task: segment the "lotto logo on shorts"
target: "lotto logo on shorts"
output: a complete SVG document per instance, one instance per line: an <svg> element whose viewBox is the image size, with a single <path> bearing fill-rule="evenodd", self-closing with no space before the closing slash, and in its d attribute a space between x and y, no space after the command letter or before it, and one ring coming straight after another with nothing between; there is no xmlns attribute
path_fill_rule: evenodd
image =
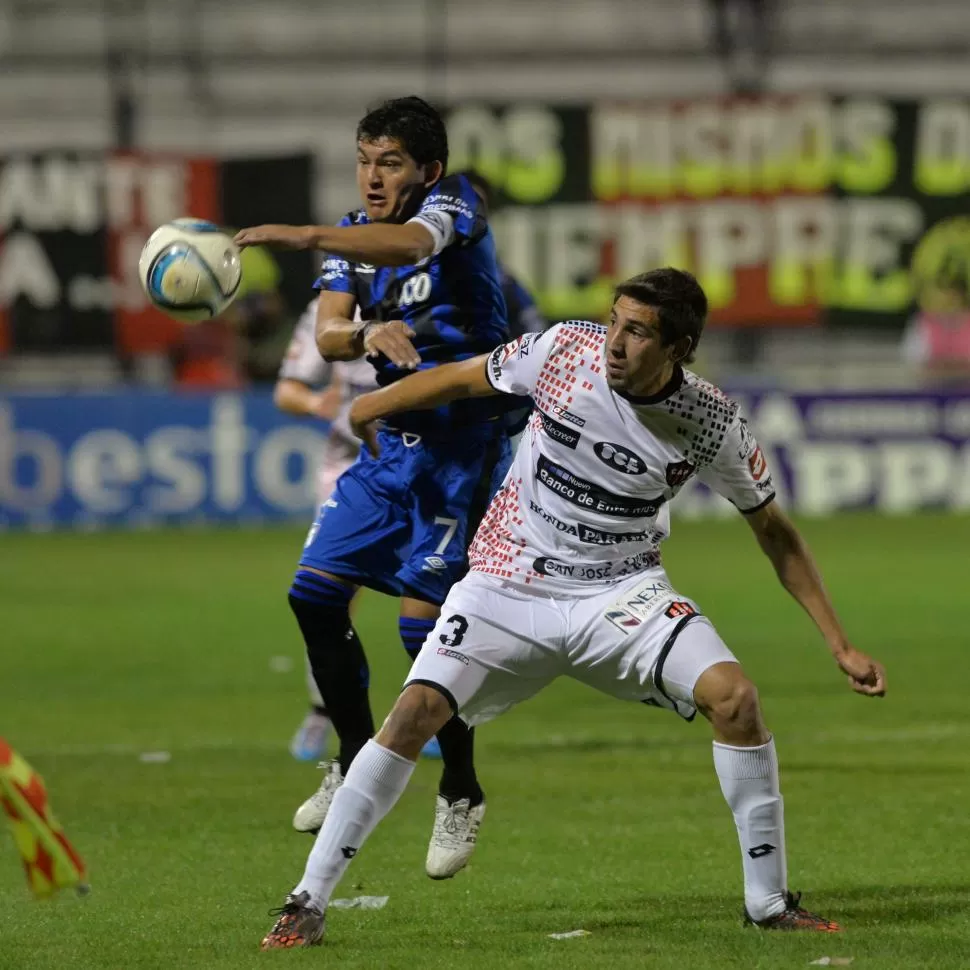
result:
<svg viewBox="0 0 970 970"><path fill-rule="evenodd" d="M671 619L680 619L697 615L696 609L689 603L685 601L675 601L669 605L664 612L665 616Z"/></svg>
<svg viewBox="0 0 970 970"><path fill-rule="evenodd" d="M605 614L606 619L623 632L626 633L642 624L642 620L631 613L621 609L614 609L608 610Z"/></svg>
<svg viewBox="0 0 970 970"><path fill-rule="evenodd" d="M459 661L465 665L469 665L469 659L464 655L456 651L443 647L437 647L437 655L444 656Z"/></svg>

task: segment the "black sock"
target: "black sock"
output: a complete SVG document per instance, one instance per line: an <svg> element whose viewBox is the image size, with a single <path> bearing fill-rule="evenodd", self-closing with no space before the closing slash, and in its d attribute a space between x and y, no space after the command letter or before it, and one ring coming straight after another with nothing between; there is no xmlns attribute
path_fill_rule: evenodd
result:
<svg viewBox="0 0 970 970"><path fill-rule="evenodd" d="M442 756L443 770L438 792L451 803L468 797L471 805L475 806L484 800L484 795L478 782L474 765L474 731L456 716L451 719L437 734ZM399 621L400 634L406 650L412 659L416 658L426 638L435 626L435 620L401 617Z"/></svg>
<svg viewBox="0 0 970 970"><path fill-rule="evenodd" d="M311 707L312 712L320 716L325 717L329 717L327 710L325 706L313 704Z"/></svg>
<svg viewBox="0 0 970 970"><path fill-rule="evenodd" d="M338 758L342 773L346 773L356 754L374 734L374 724L369 702L369 669L362 645L350 622L349 611L350 589L314 573L298 570L289 595L289 603L297 619L306 644L311 670L340 743Z"/></svg>
<svg viewBox="0 0 970 970"><path fill-rule="evenodd" d="M469 798L471 806L479 805L484 799L484 794L478 782L474 765L474 729L468 727L459 717L454 716L436 734L441 749L443 764L443 770L438 792L451 804L463 798Z"/></svg>

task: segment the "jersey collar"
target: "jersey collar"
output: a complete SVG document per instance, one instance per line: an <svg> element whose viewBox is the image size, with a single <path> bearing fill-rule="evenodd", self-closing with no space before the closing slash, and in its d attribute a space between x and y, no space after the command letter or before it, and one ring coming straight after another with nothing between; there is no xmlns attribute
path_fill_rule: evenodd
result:
<svg viewBox="0 0 970 970"><path fill-rule="evenodd" d="M619 390L614 392L633 405L637 406L657 404L667 399L680 389L684 382L684 374L683 369L678 363L670 380L660 391L652 395L642 396L632 395Z"/></svg>

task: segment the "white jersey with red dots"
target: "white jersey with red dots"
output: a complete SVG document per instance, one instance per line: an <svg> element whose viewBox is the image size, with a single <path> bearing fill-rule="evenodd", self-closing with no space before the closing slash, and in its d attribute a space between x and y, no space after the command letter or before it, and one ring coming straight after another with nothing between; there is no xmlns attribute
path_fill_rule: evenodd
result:
<svg viewBox="0 0 970 970"><path fill-rule="evenodd" d="M668 387L653 397L624 396L608 387L604 364L606 327L589 321L569 321L540 334L528 334L495 350L487 360L487 377L497 391L532 397L536 407L506 480L491 503L469 551L470 569L519 584L572 589L576 594L660 566L660 546L670 531L669 502L693 476L699 477L746 514L768 505L775 495L767 463L736 404L713 385L690 371L678 369Z"/></svg>

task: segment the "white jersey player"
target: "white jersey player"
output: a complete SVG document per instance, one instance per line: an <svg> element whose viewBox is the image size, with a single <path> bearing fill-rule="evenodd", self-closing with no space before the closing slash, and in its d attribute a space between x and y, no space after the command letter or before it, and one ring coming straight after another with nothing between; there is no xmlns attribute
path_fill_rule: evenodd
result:
<svg viewBox="0 0 970 970"><path fill-rule="evenodd" d="M320 505L331 495L337 479L358 457L360 443L349 427L347 418L352 401L362 393L376 389L374 366L365 358L353 361L326 362L318 351L315 338L316 307L318 300L314 299L307 307L296 326L281 366L274 396L277 406L290 413L318 417L331 421L317 473L317 500Z"/></svg>
<svg viewBox="0 0 970 970"><path fill-rule="evenodd" d="M298 321L281 365L273 398L280 409L292 414L314 417L329 421L330 425L316 473L316 500L319 508L330 497L338 479L357 459L361 443L349 428L348 415L353 400L362 393L376 389L375 370L367 359L331 363L324 360L318 351L315 338L316 310L318 299L313 299ZM331 725L307 660L306 679L311 707L290 743L291 754L299 761L316 761L323 755Z"/></svg>
<svg viewBox="0 0 970 970"><path fill-rule="evenodd" d="M838 924L805 911L787 885L782 801L774 743L762 720L757 692L698 604L674 589L661 565L660 545L669 533L669 502L690 478L697 475L734 503L750 525L785 587L811 615L856 692L884 694L886 677L880 665L850 645L802 537L777 506L766 460L733 400L682 366L691 359L703 327L708 302L693 276L662 268L619 285L609 328L586 322L562 323L544 334L528 334L486 356L428 371L358 399L351 410L351 423L371 442L371 422L406 408L438 406L456 398L501 393L530 395L537 406L522 444L471 545L469 574L453 587L392 711L378 734L358 755L332 805L301 879L263 943L264 948L319 942L329 897L353 855L404 789L421 746L455 711L473 724L496 716L564 674L618 698L665 707L690 720L698 710L713 725L715 770L741 839L747 920L766 929L838 931Z"/></svg>

